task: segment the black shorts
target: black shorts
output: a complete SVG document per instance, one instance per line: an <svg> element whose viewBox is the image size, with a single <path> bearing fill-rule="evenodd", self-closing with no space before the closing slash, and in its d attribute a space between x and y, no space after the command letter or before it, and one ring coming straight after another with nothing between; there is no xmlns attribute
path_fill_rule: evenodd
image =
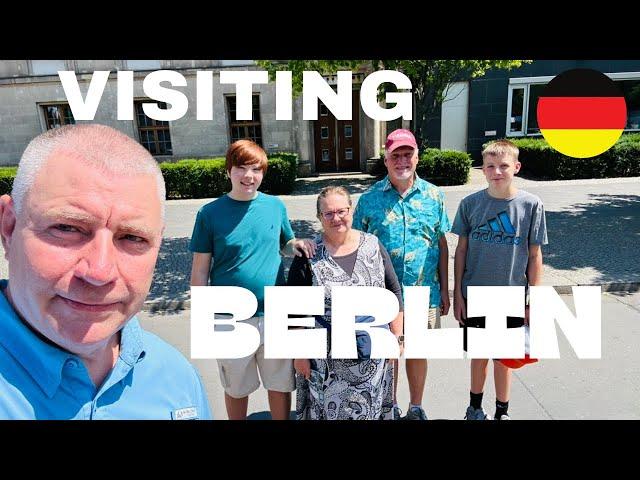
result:
<svg viewBox="0 0 640 480"><path fill-rule="evenodd" d="M460 324L460 327L464 328L463 337L463 348L466 353L467 349L467 328L484 328L486 321L486 317L471 317L464 319L465 325ZM518 328L524 326L524 317L515 317L507 316L507 328Z"/></svg>

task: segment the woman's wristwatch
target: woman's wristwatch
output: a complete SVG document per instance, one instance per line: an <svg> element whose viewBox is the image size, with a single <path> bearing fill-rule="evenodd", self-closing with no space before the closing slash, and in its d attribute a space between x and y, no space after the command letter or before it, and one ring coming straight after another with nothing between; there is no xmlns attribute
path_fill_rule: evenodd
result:
<svg viewBox="0 0 640 480"><path fill-rule="evenodd" d="M404 335L402 334L397 336L398 342L400 345L404 344Z"/></svg>

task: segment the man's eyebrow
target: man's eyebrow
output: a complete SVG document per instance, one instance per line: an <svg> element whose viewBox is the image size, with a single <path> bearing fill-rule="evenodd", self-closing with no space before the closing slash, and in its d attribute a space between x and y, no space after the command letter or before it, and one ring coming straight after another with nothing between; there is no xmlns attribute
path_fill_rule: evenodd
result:
<svg viewBox="0 0 640 480"><path fill-rule="evenodd" d="M89 213L83 212L79 210L63 208L49 210L42 215L45 217L51 219L62 219L79 221L85 223L90 223L95 221L95 217Z"/></svg>
<svg viewBox="0 0 640 480"><path fill-rule="evenodd" d="M157 233L152 229L142 225L138 225L133 223L123 223L119 225L118 230L130 234L134 234L139 236L152 237Z"/></svg>

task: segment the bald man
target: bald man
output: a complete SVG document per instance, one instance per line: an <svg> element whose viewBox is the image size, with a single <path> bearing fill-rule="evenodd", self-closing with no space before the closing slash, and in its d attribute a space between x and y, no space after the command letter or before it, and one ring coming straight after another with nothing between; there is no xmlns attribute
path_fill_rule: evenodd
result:
<svg viewBox="0 0 640 480"><path fill-rule="evenodd" d="M140 310L149 290L164 228L164 181L155 160L146 149L125 134L104 125L81 124L51 130L31 140L21 159L11 194L0 197L0 233L9 269L9 279L0 282L0 419L210 419L211 415L203 386L196 370L177 350L141 328L135 316Z"/></svg>

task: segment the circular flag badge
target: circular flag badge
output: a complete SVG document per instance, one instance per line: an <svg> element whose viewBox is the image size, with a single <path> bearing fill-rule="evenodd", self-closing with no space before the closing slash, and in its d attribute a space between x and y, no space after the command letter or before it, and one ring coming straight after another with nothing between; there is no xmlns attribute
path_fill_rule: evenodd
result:
<svg viewBox="0 0 640 480"><path fill-rule="evenodd" d="M572 69L558 75L546 86L538 101L537 110L538 126L543 136L552 147L561 153L570 157L583 158L593 157L606 151L613 146L623 132L627 119L627 111L624 96L612 80L601 72L591 69Z"/></svg>

